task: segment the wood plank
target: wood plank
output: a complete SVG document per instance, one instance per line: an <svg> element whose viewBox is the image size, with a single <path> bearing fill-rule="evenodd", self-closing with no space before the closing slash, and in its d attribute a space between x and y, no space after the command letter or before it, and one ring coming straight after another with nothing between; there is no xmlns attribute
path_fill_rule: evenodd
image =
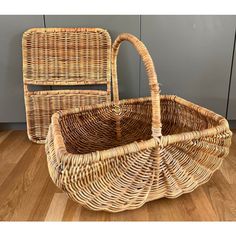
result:
<svg viewBox="0 0 236 236"><path fill-rule="evenodd" d="M113 221L147 221L149 220L148 213L148 209L146 204L139 208L134 210L130 210L122 212L116 213L110 213L110 220Z"/></svg>
<svg viewBox="0 0 236 236"><path fill-rule="evenodd" d="M211 204L203 190L202 191L201 187L190 193L184 194L177 198L173 199L160 199L153 202L148 203L149 205L149 220L154 221L197 221L218 220L217 216ZM156 202L156 205L153 203Z"/></svg>
<svg viewBox="0 0 236 236"><path fill-rule="evenodd" d="M10 163L15 164L19 161L22 156L26 151L32 144L28 139L27 135L25 131L13 131L7 138L0 143L0 168L6 163Z"/></svg>
<svg viewBox="0 0 236 236"><path fill-rule="evenodd" d="M45 154L41 157L41 159L39 165L39 170L38 170L32 183L27 192L23 195L21 200L18 204L11 219L13 221L18 221L16 220L24 221L28 220L29 217L31 213L36 206L38 198L49 177Z"/></svg>
<svg viewBox="0 0 236 236"><path fill-rule="evenodd" d="M187 201L186 200L182 202L182 204L188 211L190 218L194 221L218 221L219 219L214 209L203 188L201 187L199 187L191 193L190 194L186 194L186 197L188 197L192 199L192 202L194 206L194 209L191 209L191 203Z"/></svg>
<svg viewBox="0 0 236 236"><path fill-rule="evenodd" d="M2 130L4 131L0 131L0 143L5 140L8 135L11 134L12 130Z"/></svg>
<svg viewBox="0 0 236 236"><path fill-rule="evenodd" d="M220 171L217 171L214 175L212 179L204 185L203 186L204 189L206 194L219 218L220 221L223 221L236 220L236 197L233 193L232 186L228 184L224 177Z"/></svg>
<svg viewBox="0 0 236 236"><path fill-rule="evenodd" d="M14 213L15 209L21 200L22 197L32 183L35 175L40 166L40 158L42 154L42 146L36 145L32 145L25 153L22 158L9 175L0 187L0 193L1 191L0 200L0 220L9 220Z"/></svg>
<svg viewBox="0 0 236 236"><path fill-rule="evenodd" d="M47 176L47 180L40 193L38 196L34 209L32 210L28 219L30 221L44 221L53 198L54 194L58 192L58 190L57 188L52 181L49 176Z"/></svg>
<svg viewBox="0 0 236 236"><path fill-rule="evenodd" d="M53 198L47 213L46 218L45 216L45 221L61 221L63 217L64 213L67 203L68 198L65 193L56 193Z"/></svg>
<svg viewBox="0 0 236 236"><path fill-rule="evenodd" d="M110 214L112 214L107 212L101 211L93 211L84 207L81 207L79 212L77 212L79 217L78 220L75 216L73 219L75 222L75 220L84 221L108 221L110 218Z"/></svg>
<svg viewBox="0 0 236 236"><path fill-rule="evenodd" d="M176 204L176 199L169 199L163 198L158 200L157 200L148 203L148 210L149 220L152 221L183 221L187 219L186 215L188 215L180 204ZM190 218L187 220L191 220L191 218Z"/></svg>
<svg viewBox="0 0 236 236"><path fill-rule="evenodd" d="M0 169L0 177L1 175L0 182L0 187L2 184L13 169L16 165L17 164L13 164L5 163L5 165L1 168Z"/></svg>
<svg viewBox="0 0 236 236"><path fill-rule="evenodd" d="M221 169L220 167L220 171L224 177L226 181L230 184L236 184L236 162L231 160L232 159L226 159L223 163ZM234 157L235 159L235 156Z"/></svg>
<svg viewBox="0 0 236 236"><path fill-rule="evenodd" d="M72 221L81 221L80 218L82 206L78 205L76 208L75 213L72 219Z"/></svg>
<svg viewBox="0 0 236 236"><path fill-rule="evenodd" d="M78 203L75 202L70 199L68 199L66 207L64 213L62 220L65 221L78 221L80 217L81 207Z"/></svg>
<svg viewBox="0 0 236 236"><path fill-rule="evenodd" d="M0 177L1 175L0 181L0 185L4 182L7 177L24 154L29 148L32 144L28 139L25 131L14 131L9 133L0 143Z"/></svg>

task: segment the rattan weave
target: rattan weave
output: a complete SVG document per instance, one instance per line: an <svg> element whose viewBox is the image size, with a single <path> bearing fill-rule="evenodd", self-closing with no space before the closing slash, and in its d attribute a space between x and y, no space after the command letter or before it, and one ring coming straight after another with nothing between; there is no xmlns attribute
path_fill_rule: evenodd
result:
<svg viewBox="0 0 236 236"><path fill-rule="evenodd" d="M129 34L121 34L113 44L112 65L112 74L114 101L82 108L60 111L53 115L47 138L46 149L49 172L52 179L58 187L68 194L71 199L91 209L115 212L138 208L146 202L163 197L174 198L184 193L190 192L200 185L209 180L213 172L217 170L228 153L231 142L231 132L225 118L195 104L173 95L159 95L159 88L153 62L145 46L135 37ZM137 50L142 58L148 75L151 92L151 98L130 99L119 101L116 67L117 54L120 44L125 40L131 42Z"/></svg>
<svg viewBox="0 0 236 236"><path fill-rule="evenodd" d="M33 141L39 143L44 143L48 130L52 115L55 111L110 101L111 56L111 40L107 31L97 28L35 28L29 30L24 33L22 42L23 54L23 68L24 90L28 136ZM95 90L73 90L69 89L40 91L29 91L28 85L58 85L90 85L94 84L103 84L107 86L107 91Z"/></svg>

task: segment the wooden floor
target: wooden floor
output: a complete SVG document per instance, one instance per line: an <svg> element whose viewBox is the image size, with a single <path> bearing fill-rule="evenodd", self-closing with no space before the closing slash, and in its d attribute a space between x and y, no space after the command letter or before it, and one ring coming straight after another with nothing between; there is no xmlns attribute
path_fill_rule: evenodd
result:
<svg viewBox="0 0 236 236"><path fill-rule="evenodd" d="M0 220L3 221L103 221L236 221L236 134L234 135L230 153L224 162L220 170L216 172L208 183L200 187L190 194L186 194L176 199L162 199L147 203L140 209L118 213L95 212L85 209L72 201L54 185L49 176L47 168L44 145L33 144L28 139L25 131L0 131Z"/></svg>

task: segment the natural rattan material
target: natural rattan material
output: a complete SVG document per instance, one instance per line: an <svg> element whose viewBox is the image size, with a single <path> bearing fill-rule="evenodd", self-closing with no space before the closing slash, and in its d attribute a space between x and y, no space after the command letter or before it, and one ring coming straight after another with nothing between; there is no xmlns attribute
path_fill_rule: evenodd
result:
<svg viewBox="0 0 236 236"><path fill-rule="evenodd" d="M213 112L173 95L160 96L153 62L145 46L135 37L129 34L121 34L114 43L112 61L114 102L57 112L53 115L47 138L46 149L49 171L51 177L55 184L65 192L74 200L90 209L114 212L138 208L146 202L163 197L174 198L184 193L190 192L200 185L208 181L214 171L218 169L224 157L228 154L231 141L231 132L225 118ZM152 98L131 99L119 101L116 72L116 58L120 43L125 40L131 41L143 59L149 78Z"/></svg>
<svg viewBox="0 0 236 236"><path fill-rule="evenodd" d="M100 103L110 101L111 56L111 40L108 32L102 29L94 28L36 28L28 30L24 33L22 42L23 54L23 66L24 90L26 113L28 135L31 140L38 143L44 143L50 122L51 116L55 111ZM107 85L107 91L93 90L62 90L36 91L32 92L28 90L28 85L90 85L93 84L102 84Z"/></svg>

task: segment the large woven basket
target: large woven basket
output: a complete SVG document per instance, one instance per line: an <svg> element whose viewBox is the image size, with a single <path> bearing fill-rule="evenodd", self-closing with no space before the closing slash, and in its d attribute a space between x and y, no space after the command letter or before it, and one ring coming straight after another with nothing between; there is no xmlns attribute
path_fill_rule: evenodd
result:
<svg viewBox="0 0 236 236"><path fill-rule="evenodd" d="M164 197L174 198L184 193L190 192L200 185L208 181L212 175L220 166L224 157L228 154L231 141L231 134L226 119L215 113L176 96L170 95L160 96L155 69L151 58L145 46L135 37L129 34L121 34L113 44L112 71L114 102L64 111L60 111L53 115L46 143L46 151L50 176L57 186L67 193L70 198L91 209L115 212L138 208L148 201ZM120 44L125 40L130 41L138 51L143 60L148 75L151 92L151 98L132 99L119 101L116 66L117 55Z"/></svg>
<svg viewBox="0 0 236 236"><path fill-rule="evenodd" d="M25 32L22 40L24 93L26 113L27 129L29 139L37 143L44 143L47 135L52 114L59 110L68 109L110 101L111 96L110 91L111 67L111 40L107 31L99 28L33 28ZM87 85L87 87L91 85L107 85L106 91L96 89L78 90L76 88L70 89L65 88L68 85ZM29 87L33 85L39 88L37 91L31 91ZM49 86L56 86L57 90L48 89ZM42 89L43 86L47 86L47 90ZM59 86L64 86L61 90Z"/></svg>

